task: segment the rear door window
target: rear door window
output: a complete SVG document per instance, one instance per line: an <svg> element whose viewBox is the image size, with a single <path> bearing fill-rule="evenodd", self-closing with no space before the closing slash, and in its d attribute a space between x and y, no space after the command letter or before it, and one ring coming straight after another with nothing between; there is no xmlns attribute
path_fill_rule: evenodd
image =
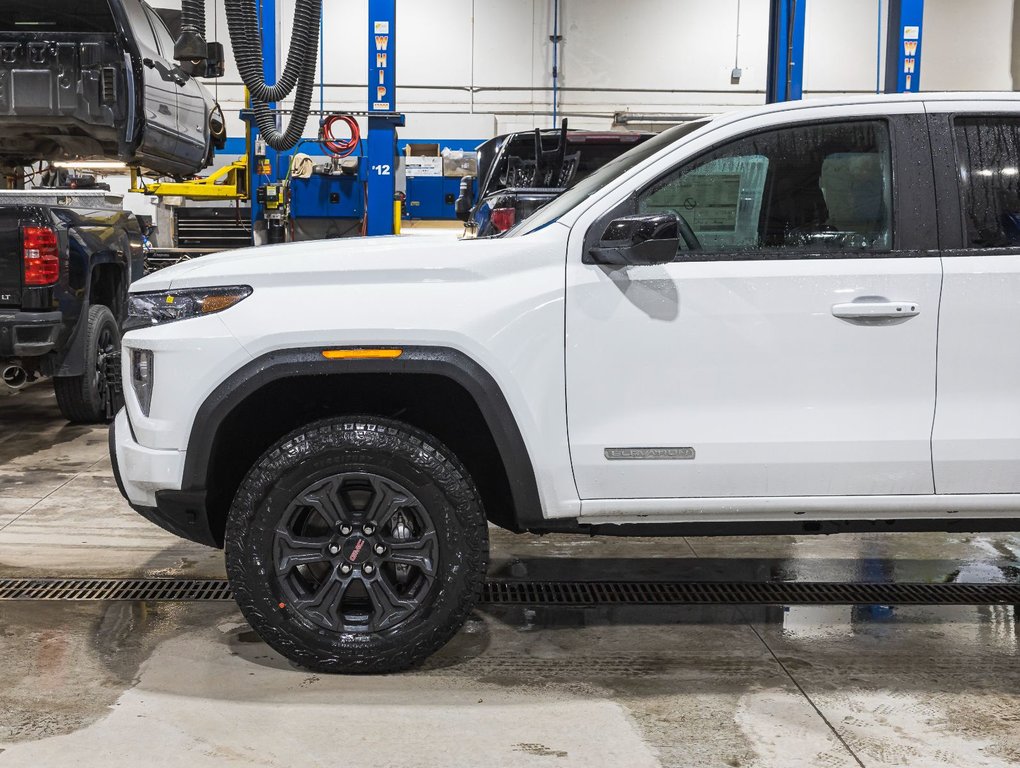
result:
<svg viewBox="0 0 1020 768"><path fill-rule="evenodd" d="M1002 116L957 118L954 122L954 129L966 233L966 246L972 248L999 248L1020 246L1020 118Z"/></svg>
<svg viewBox="0 0 1020 768"><path fill-rule="evenodd" d="M37 0L33 2L22 0L0 0L0 32L33 31L68 33L116 33L116 27L108 0L75 0L71 2L51 0Z"/></svg>

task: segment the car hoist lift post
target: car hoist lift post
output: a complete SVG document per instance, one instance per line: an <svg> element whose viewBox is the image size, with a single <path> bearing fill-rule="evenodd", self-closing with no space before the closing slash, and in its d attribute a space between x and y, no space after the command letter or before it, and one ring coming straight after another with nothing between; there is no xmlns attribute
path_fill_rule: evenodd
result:
<svg viewBox="0 0 1020 768"><path fill-rule="evenodd" d="M885 91L901 93L920 91L920 80L921 45L924 5L924 0L890 0L888 16Z"/></svg>
<svg viewBox="0 0 1020 768"><path fill-rule="evenodd" d="M396 170L396 128L405 124L405 117L396 110L395 76L396 62L396 0L369 0L368 97L368 161L365 209L367 218L366 235L393 235L395 226L394 205Z"/></svg>
<svg viewBox="0 0 1020 768"><path fill-rule="evenodd" d="M804 37L807 0L770 0L767 82L766 97L768 103L802 99L804 60Z"/></svg>

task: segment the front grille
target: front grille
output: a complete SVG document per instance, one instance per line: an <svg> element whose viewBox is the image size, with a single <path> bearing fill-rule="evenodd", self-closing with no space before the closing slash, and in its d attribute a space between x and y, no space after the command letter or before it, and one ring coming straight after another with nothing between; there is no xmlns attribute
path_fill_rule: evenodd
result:
<svg viewBox="0 0 1020 768"><path fill-rule="evenodd" d="M482 601L488 604L553 606L646 605L702 605L706 604L761 605L875 604L882 605L1020 605L1020 584L945 583L937 584L905 583L772 582L768 583L735 582L524 581L487 580ZM225 601L233 599L228 581L204 579L150 579L40 578L36 579L0 579L0 600L43 600L86 601L119 600L159 601Z"/></svg>

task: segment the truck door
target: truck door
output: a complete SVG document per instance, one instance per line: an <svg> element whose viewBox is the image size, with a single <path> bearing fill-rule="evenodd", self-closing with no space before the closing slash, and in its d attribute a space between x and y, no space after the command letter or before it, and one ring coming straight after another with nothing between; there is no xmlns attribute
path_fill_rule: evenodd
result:
<svg viewBox="0 0 1020 768"><path fill-rule="evenodd" d="M567 266L566 359L569 439L577 487L582 500L933 494L930 440L935 401L936 344L941 268L930 220L934 200L926 123L921 105L907 103L904 115L850 118L831 107L800 113L792 126L789 112L759 118L742 130L716 129L730 138L702 139L705 150L682 153L680 163L634 191L619 207L621 213L675 212L689 223L697 241L665 265L612 267L583 263L582 256L616 214L606 207L585 231L583 216L572 230ZM591 505L592 514L605 514L605 505ZM648 512L664 509L649 502Z"/></svg>
<svg viewBox="0 0 1020 768"><path fill-rule="evenodd" d="M201 87L195 78L180 73L176 83L176 120L177 144L176 153L180 161L191 168L198 168L204 165L209 140L207 104ZM173 61L174 41L161 18L150 8L146 6L145 10L151 24L164 59Z"/></svg>
<svg viewBox="0 0 1020 768"><path fill-rule="evenodd" d="M135 98L142 100L141 110L144 120L143 137L137 153L141 156L150 156L171 160L177 157L179 137L177 122L177 80L181 76L175 74L174 63L166 58L161 51L152 25L140 0L121 0L129 27L129 37L135 41L142 64L143 93L136 93Z"/></svg>
<svg viewBox="0 0 1020 768"><path fill-rule="evenodd" d="M986 100L978 102L928 102L938 167L939 217L943 247L944 279L939 335L937 408L932 442L936 491L941 494L1020 494L1020 349L1013 339L1020 325L1020 111L1015 103Z"/></svg>

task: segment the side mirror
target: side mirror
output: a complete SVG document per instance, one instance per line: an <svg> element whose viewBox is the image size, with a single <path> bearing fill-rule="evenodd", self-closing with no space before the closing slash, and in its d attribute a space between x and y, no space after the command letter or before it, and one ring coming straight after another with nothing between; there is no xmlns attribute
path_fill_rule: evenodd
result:
<svg viewBox="0 0 1020 768"><path fill-rule="evenodd" d="M675 260L680 244L679 219L674 213L657 213L626 216L613 220L608 226L598 244L589 250L583 262L616 266L665 264Z"/></svg>
<svg viewBox="0 0 1020 768"><path fill-rule="evenodd" d="M223 45L217 42L205 43L206 54L201 57L180 59L179 69L190 77L215 78L222 77L225 73L225 55Z"/></svg>

